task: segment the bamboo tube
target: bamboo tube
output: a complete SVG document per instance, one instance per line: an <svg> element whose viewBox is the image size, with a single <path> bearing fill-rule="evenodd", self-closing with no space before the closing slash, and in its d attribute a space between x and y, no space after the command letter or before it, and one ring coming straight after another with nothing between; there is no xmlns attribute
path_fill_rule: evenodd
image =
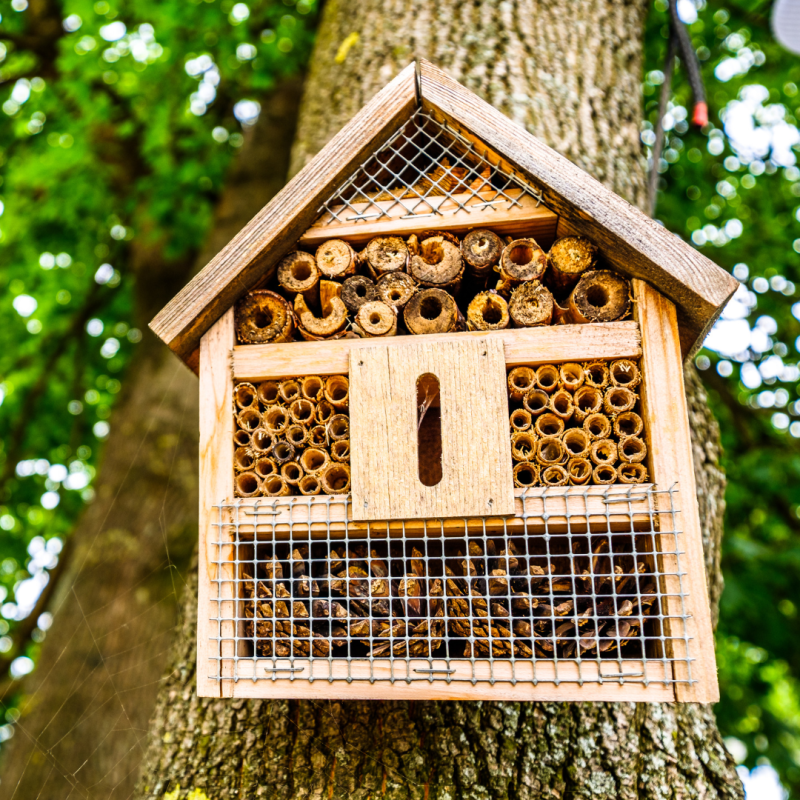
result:
<svg viewBox="0 0 800 800"><path fill-rule="evenodd" d="M530 281L520 285L512 291L509 302L509 314L515 327L532 327L550 324L553 318L554 302L552 295L539 281Z"/></svg>
<svg viewBox="0 0 800 800"><path fill-rule="evenodd" d="M507 301L496 292L491 290L478 293L469 304L467 311L467 329L471 331L484 330L498 330L507 328L510 321Z"/></svg>
<svg viewBox="0 0 800 800"><path fill-rule="evenodd" d="M569 460L566 468L569 476L569 482L573 485L584 485L592 478L592 464L586 457L576 457Z"/></svg>
<svg viewBox="0 0 800 800"><path fill-rule="evenodd" d="M295 461L291 461L282 465L280 473L284 481L291 487L297 485L302 478L304 473L301 466Z"/></svg>
<svg viewBox="0 0 800 800"><path fill-rule="evenodd" d="M343 329L347 321L347 310L341 298L335 296L330 299L328 313L321 317L316 317L308 307L303 294L296 294L294 302L294 310L299 322L299 331L302 337L307 340L317 340L328 339Z"/></svg>
<svg viewBox="0 0 800 800"><path fill-rule="evenodd" d="M525 397L523 401L524 408L534 417L543 414L549 407L549 396L543 389L537 388L530 391Z"/></svg>
<svg viewBox="0 0 800 800"><path fill-rule="evenodd" d="M350 469L348 465L343 463L331 463L321 472L320 483L322 489L327 495L342 494L346 494L350 487Z"/></svg>
<svg viewBox="0 0 800 800"><path fill-rule="evenodd" d="M523 238L511 241L502 251L499 264L500 279L510 288L529 281L541 281L547 265L547 259L545 253L533 238Z"/></svg>
<svg viewBox="0 0 800 800"><path fill-rule="evenodd" d="M532 420L532 416L526 409L517 409L510 414L510 423L512 430L519 431L525 431L531 428Z"/></svg>
<svg viewBox="0 0 800 800"><path fill-rule="evenodd" d="M318 376L307 376L300 379L300 392L302 397L314 403L318 402L323 397L324 387L323 379Z"/></svg>
<svg viewBox="0 0 800 800"><path fill-rule="evenodd" d="M536 435L529 431L516 432L511 435L512 456L515 461L530 461L534 455L536 448L536 443L537 439Z"/></svg>
<svg viewBox="0 0 800 800"><path fill-rule="evenodd" d="M288 496L291 492L290 487L281 476L276 474L277 475L271 475L264 479L263 484L262 482L264 495L271 497Z"/></svg>
<svg viewBox="0 0 800 800"><path fill-rule="evenodd" d="M272 458L279 466L294 459L296 454L296 449L294 445L286 441L279 441L274 446L272 450Z"/></svg>
<svg viewBox="0 0 800 800"><path fill-rule="evenodd" d="M584 273L570 295L567 302L569 321L573 323L608 322L623 318L629 312L631 305L631 291L629 282L617 273L604 270L596 270Z"/></svg>
<svg viewBox="0 0 800 800"><path fill-rule="evenodd" d="M581 364L573 362L569 362L562 364L559 368L559 376L561 384L564 388L573 393L577 391L583 384L585 379L584 370Z"/></svg>
<svg viewBox="0 0 800 800"><path fill-rule="evenodd" d="M647 471L643 464L639 463L622 463L617 470L618 478L621 483L630 484L638 484L647 481Z"/></svg>
<svg viewBox="0 0 800 800"><path fill-rule="evenodd" d="M557 390L559 385L559 373L557 368L552 365L541 365L536 372L536 382L539 387L547 393L551 394Z"/></svg>
<svg viewBox="0 0 800 800"><path fill-rule="evenodd" d="M334 311L334 298L341 298L342 288L342 284L329 280L321 280L319 284L319 289L320 307L323 317L326 317Z"/></svg>
<svg viewBox="0 0 800 800"><path fill-rule="evenodd" d="M305 474L299 481L298 487L302 495L306 496L317 495L320 493L321 488L317 476Z"/></svg>
<svg viewBox="0 0 800 800"><path fill-rule="evenodd" d="M244 447L238 447L234 452L234 469L239 472L250 471L253 467L255 459L254 453L250 448Z"/></svg>
<svg viewBox="0 0 800 800"><path fill-rule="evenodd" d="M292 378L283 380L279 386L279 395L280 401L287 405L291 404L295 400L300 396L300 384L298 380Z"/></svg>
<svg viewBox="0 0 800 800"><path fill-rule="evenodd" d="M572 428L565 431L562 437L563 443L571 458L585 458L589 452L590 446L590 441L588 435L580 428Z"/></svg>
<svg viewBox="0 0 800 800"><path fill-rule="evenodd" d="M542 438L553 437L559 437L563 434L565 426L564 420L550 411L537 417L534 427L537 434Z"/></svg>
<svg viewBox="0 0 800 800"><path fill-rule="evenodd" d="M606 485L615 483L617 479L617 472L613 465L607 464L600 464L595 467L593 473L593 483L600 485Z"/></svg>
<svg viewBox="0 0 800 800"><path fill-rule="evenodd" d="M538 465L530 462L521 462L516 464L513 471L513 475L515 486L522 488L534 486L539 482L539 475L540 469Z"/></svg>
<svg viewBox="0 0 800 800"><path fill-rule="evenodd" d="M610 419L603 413L596 412L588 415L583 423L583 428L591 440L606 439L611 435L612 425Z"/></svg>
<svg viewBox="0 0 800 800"><path fill-rule="evenodd" d="M640 463L645 459L647 452L647 448L645 443L639 436L628 436L621 439L618 445L619 457L621 461L629 463Z"/></svg>
<svg viewBox="0 0 800 800"><path fill-rule="evenodd" d="M356 324L366 337L387 337L397 335L397 313L395 308L381 301L372 301L362 305L356 315Z"/></svg>
<svg viewBox="0 0 800 800"><path fill-rule="evenodd" d="M330 449L331 458L335 461L340 462L349 462L350 458L350 440L349 439L340 439L332 442Z"/></svg>
<svg viewBox="0 0 800 800"><path fill-rule="evenodd" d="M409 253L406 244L400 236L380 236L372 239L360 255L361 261L375 279L386 273L405 270L409 259Z"/></svg>
<svg viewBox="0 0 800 800"><path fill-rule="evenodd" d="M308 438L307 441L310 446L315 447L325 447L328 443L328 438L326 429L324 425L316 425L309 430Z"/></svg>
<svg viewBox="0 0 800 800"><path fill-rule="evenodd" d="M324 396L325 400L338 410L347 408L349 400L349 382L347 377L343 375L332 375L325 381ZM320 419L321 423L324 420Z"/></svg>
<svg viewBox="0 0 800 800"><path fill-rule="evenodd" d="M278 467L274 460L266 456L262 456L256 460L254 467L256 473L262 480L271 475L278 473Z"/></svg>
<svg viewBox="0 0 800 800"><path fill-rule="evenodd" d="M608 387L610 381L607 362L602 361L593 361L584 364L585 383L588 386L602 390Z"/></svg>
<svg viewBox="0 0 800 800"><path fill-rule="evenodd" d="M335 408L328 401L323 399L317 405L316 417L318 422L324 425L327 423L336 412Z"/></svg>
<svg viewBox="0 0 800 800"><path fill-rule="evenodd" d="M578 236L568 236L556 240L551 247L547 257L548 269L548 281L555 293L562 296L575 286L582 274L592 269L597 258L597 249L588 239Z"/></svg>
<svg viewBox="0 0 800 800"><path fill-rule="evenodd" d="M565 463L568 459L568 453L561 439L554 436L541 438L537 443L535 461L543 466Z"/></svg>
<svg viewBox="0 0 800 800"><path fill-rule="evenodd" d="M536 375L532 368L525 366L519 366L512 369L508 374L507 380L509 395L514 401L520 401L536 386Z"/></svg>
<svg viewBox="0 0 800 800"><path fill-rule="evenodd" d="M293 422L305 426L313 424L315 420L315 416L316 408L315 404L310 401L303 398L298 398L293 401L289 407L289 414Z"/></svg>
<svg viewBox="0 0 800 800"><path fill-rule="evenodd" d="M238 414L236 418L237 422L242 429L251 432L257 429L261 422L261 415L256 408L251 407L245 409Z"/></svg>
<svg viewBox="0 0 800 800"><path fill-rule="evenodd" d="M303 451L299 460L300 464L303 468L305 473L315 475L321 472L330 462L329 454L323 449L310 447Z"/></svg>
<svg viewBox="0 0 800 800"><path fill-rule="evenodd" d="M273 435L263 428L259 426L253 433L251 437L251 445L256 455L263 455L269 453L274 445L275 441Z"/></svg>
<svg viewBox="0 0 800 800"><path fill-rule="evenodd" d="M641 378L639 369L634 361L627 359L621 359L611 362L609 368L609 375L611 383L616 386L622 386L632 390L639 385Z"/></svg>
<svg viewBox="0 0 800 800"><path fill-rule="evenodd" d="M292 341L295 321L291 306L284 298L274 292L266 290L258 290L249 293L237 302L235 310L235 328L238 341L242 343L280 343Z"/></svg>
<svg viewBox="0 0 800 800"><path fill-rule="evenodd" d="M642 432L644 427L642 418L635 412L630 411L621 413L617 416L614 422L614 431L617 436L621 438L629 436L639 436Z"/></svg>
<svg viewBox="0 0 800 800"><path fill-rule="evenodd" d="M476 229L468 233L461 242L461 251L467 276L479 280L485 280L491 273L493 266L498 263L503 251L503 242L498 235L487 229Z"/></svg>
<svg viewBox="0 0 800 800"><path fill-rule="evenodd" d="M636 403L637 398L636 394L629 389L622 387L617 387L613 386L606 390L604 398L604 410L609 414L617 414L632 410Z"/></svg>
<svg viewBox="0 0 800 800"><path fill-rule="evenodd" d="M297 449L301 448L306 442L308 438L308 430L301 424L296 423L288 426L284 433L285 440L291 444Z"/></svg>
<svg viewBox="0 0 800 800"><path fill-rule="evenodd" d="M436 333L445 333L455 330L458 324L458 311L454 298L443 289L431 288L417 292L405 306L403 316L406 327L410 333L417 335Z"/></svg>
<svg viewBox="0 0 800 800"><path fill-rule="evenodd" d="M279 285L285 292L293 294L303 294L307 302L316 303L319 297L318 286L320 278L320 273L313 255L300 251L295 251L284 257L279 263L277 269L277 280Z"/></svg>
<svg viewBox="0 0 800 800"><path fill-rule="evenodd" d="M327 431L329 436L332 441L336 441L349 438L349 418L344 414L336 414L331 419L327 426Z"/></svg>
<svg viewBox="0 0 800 800"><path fill-rule="evenodd" d="M423 240L419 245L419 253L411 256L409 270L412 277L423 287L444 289L456 294L460 285L464 269L460 250L458 246L441 235L434 235Z"/></svg>
<svg viewBox="0 0 800 800"><path fill-rule="evenodd" d="M575 417L578 421L582 421L589 415L601 411L603 404L603 395L601 391L591 386L583 386L574 394Z"/></svg>
<svg viewBox="0 0 800 800"><path fill-rule="evenodd" d="M341 299L348 311L352 314L356 314L361 305L367 302L377 299L377 293L374 281L368 277L360 275L356 275L345 280L343 284Z"/></svg>
<svg viewBox="0 0 800 800"><path fill-rule="evenodd" d="M279 436L285 430L289 423L288 413L285 408L278 406L272 406L265 411L262 418L264 426L268 432L274 436Z"/></svg>
<svg viewBox="0 0 800 800"><path fill-rule="evenodd" d="M237 447L251 447L251 433L242 429L237 429L234 433L234 445Z"/></svg>
<svg viewBox="0 0 800 800"><path fill-rule="evenodd" d="M550 405L552 412L565 421L569 420L573 415L575 411L572 395L567 391L563 389L559 389L550 397Z"/></svg>
<svg viewBox="0 0 800 800"><path fill-rule="evenodd" d="M257 475L251 471L246 471L236 475L234 484L236 497L249 497L258 495L262 489L262 485Z"/></svg>
<svg viewBox="0 0 800 800"><path fill-rule="evenodd" d="M416 290L416 282L407 272L397 272L385 273L377 282L376 289L377 299L398 310L402 309L411 298Z"/></svg>
<svg viewBox="0 0 800 800"><path fill-rule="evenodd" d="M276 381L266 381L259 384L257 391L259 401L265 406L273 405L278 403L280 399L280 383Z"/></svg>
<svg viewBox="0 0 800 800"><path fill-rule="evenodd" d="M600 439L593 442L590 448L590 456L592 461L597 465L606 464L614 465L618 459L618 450L617 445L612 439Z"/></svg>
<svg viewBox="0 0 800 800"><path fill-rule="evenodd" d="M318 247L315 256L316 264L321 274L327 278L338 280L343 280L355 273L356 259L355 253L348 243L340 239L332 239L325 242Z"/></svg>
<svg viewBox="0 0 800 800"><path fill-rule="evenodd" d="M569 480L569 476L566 469L562 466L558 465L550 465L541 472L541 481L544 486L562 486L567 484Z"/></svg>
<svg viewBox="0 0 800 800"><path fill-rule="evenodd" d="M243 382L236 385L234 389L234 398L236 406L240 409L243 409L254 406L257 408L257 392L256 387L251 383Z"/></svg>

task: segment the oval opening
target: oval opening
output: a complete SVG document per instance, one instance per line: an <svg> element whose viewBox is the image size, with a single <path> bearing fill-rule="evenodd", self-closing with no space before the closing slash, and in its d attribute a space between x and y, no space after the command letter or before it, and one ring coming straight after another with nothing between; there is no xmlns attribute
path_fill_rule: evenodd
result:
<svg viewBox="0 0 800 800"><path fill-rule="evenodd" d="M431 373L425 373L417 379L418 462L418 477L424 486L436 486L442 479L442 447L440 393L439 379Z"/></svg>

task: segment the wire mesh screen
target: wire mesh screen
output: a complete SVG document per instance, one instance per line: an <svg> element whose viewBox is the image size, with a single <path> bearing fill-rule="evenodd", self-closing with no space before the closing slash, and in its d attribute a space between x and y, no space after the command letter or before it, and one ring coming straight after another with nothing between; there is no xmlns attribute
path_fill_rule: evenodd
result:
<svg viewBox="0 0 800 800"><path fill-rule="evenodd" d="M349 523L349 496L260 498L216 505L211 602L209 677L219 680L397 681L548 682L667 684L692 682L690 644L686 629L687 605L681 561L677 487L661 490L650 485L529 489L518 492L516 517L381 523Z"/></svg>
<svg viewBox="0 0 800 800"><path fill-rule="evenodd" d="M329 201L322 205L316 225L351 224L363 221L375 222L383 218L400 219L429 216L433 225L436 218L462 210L469 212L492 210L506 212L521 204L526 196L541 203L541 195L510 167L490 162L489 154L448 126L418 110L404 127L363 163Z"/></svg>

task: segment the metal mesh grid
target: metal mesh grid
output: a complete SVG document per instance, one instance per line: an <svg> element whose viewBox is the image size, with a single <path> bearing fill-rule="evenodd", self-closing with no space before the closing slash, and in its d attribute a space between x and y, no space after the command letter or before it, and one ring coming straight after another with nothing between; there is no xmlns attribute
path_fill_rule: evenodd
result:
<svg viewBox="0 0 800 800"><path fill-rule="evenodd" d="M489 154L445 124L439 122L421 110L417 110L409 121L379 150L366 159L338 191L320 207L317 225L373 222L382 218L400 219L430 217L433 225L437 217L462 211L469 212L491 210L506 212L519 205L526 194L541 203L541 194L510 167L490 163Z"/></svg>
<svg viewBox="0 0 800 800"><path fill-rule="evenodd" d="M350 496L296 497L236 501L217 505L211 576L209 677L216 680L401 681L564 683L617 683L656 684L692 683L684 576L682 569L676 486L663 490L647 485L532 489L519 493L517 517L385 523L348 523ZM407 577L415 568L425 570L415 597ZM467 559L476 573L447 579ZM508 580L491 576L504 562ZM338 564L331 571L330 550L336 550ZM511 577L524 562L526 576Z"/></svg>

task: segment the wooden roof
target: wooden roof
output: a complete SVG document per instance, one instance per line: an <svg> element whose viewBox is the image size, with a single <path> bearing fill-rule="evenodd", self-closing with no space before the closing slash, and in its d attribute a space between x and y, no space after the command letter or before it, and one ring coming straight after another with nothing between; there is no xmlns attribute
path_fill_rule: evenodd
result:
<svg viewBox="0 0 800 800"><path fill-rule="evenodd" d="M256 285L271 276L281 258L315 221L322 205L372 152L376 151L407 122L417 107L498 155L541 192L544 204L559 215L558 234L581 233L596 243L606 261L623 274L650 282L677 305L682 348L685 357L702 344L703 338L739 284L730 274L512 121L424 59L408 66L339 131L311 162L286 185L156 316L149 326L179 356L196 371L200 338L229 307Z"/></svg>

